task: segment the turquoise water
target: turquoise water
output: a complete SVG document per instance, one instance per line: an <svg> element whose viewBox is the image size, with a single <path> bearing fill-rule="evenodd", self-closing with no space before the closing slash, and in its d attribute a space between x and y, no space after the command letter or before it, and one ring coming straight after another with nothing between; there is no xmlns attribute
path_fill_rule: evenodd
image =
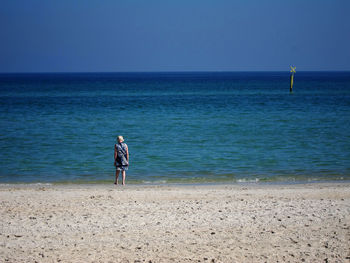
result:
<svg viewBox="0 0 350 263"><path fill-rule="evenodd" d="M122 134L129 147L131 164L127 176L128 182L190 182L247 181L350 180L350 72L298 72L295 76L294 92L289 94L289 74L278 72L255 73L242 72L238 73L170 73L20 74L0 75L0 183L21 182L112 182L114 178L113 151L116 136Z"/></svg>

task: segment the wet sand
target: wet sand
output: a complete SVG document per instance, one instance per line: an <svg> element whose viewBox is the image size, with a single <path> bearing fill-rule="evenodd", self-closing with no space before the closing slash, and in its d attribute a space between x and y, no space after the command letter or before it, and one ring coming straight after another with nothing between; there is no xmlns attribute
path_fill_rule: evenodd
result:
<svg viewBox="0 0 350 263"><path fill-rule="evenodd" d="M0 262L7 262L253 262L350 262L350 183L327 183L284 185L243 184L229 185L181 185L159 186L129 185L124 187L111 185L0 185Z"/></svg>

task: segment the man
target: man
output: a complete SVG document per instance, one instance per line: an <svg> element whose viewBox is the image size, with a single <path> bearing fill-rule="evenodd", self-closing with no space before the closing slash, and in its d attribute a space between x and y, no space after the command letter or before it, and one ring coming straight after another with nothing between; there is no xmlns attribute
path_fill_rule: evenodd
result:
<svg viewBox="0 0 350 263"><path fill-rule="evenodd" d="M126 185L125 184L126 171L128 170L129 162L129 156L128 147L126 143L124 143L124 141L123 136L118 136L117 139L118 143L116 145L115 143L114 154L114 164L116 168L116 177L115 182L114 184L118 185L118 181L120 170L122 173L122 185Z"/></svg>

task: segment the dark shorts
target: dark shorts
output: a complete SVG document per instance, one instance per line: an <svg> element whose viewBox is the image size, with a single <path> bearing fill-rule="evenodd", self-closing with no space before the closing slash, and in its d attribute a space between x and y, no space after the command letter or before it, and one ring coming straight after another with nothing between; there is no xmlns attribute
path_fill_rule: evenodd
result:
<svg viewBox="0 0 350 263"><path fill-rule="evenodd" d="M125 166L121 165L123 166L116 166L116 170L123 171L127 171L128 170L128 166Z"/></svg>

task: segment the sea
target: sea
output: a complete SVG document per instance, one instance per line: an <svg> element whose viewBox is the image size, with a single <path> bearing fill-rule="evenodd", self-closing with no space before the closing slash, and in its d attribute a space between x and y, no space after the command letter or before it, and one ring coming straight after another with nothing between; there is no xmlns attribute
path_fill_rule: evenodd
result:
<svg viewBox="0 0 350 263"><path fill-rule="evenodd" d="M113 154L117 135L123 135L130 151L130 164L127 174L127 183L135 184L249 182L345 181L350 179L350 72L295 72L293 92L290 92L290 72L208 72L82 73L0 74L0 183L113 183L115 175Z"/></svg>

